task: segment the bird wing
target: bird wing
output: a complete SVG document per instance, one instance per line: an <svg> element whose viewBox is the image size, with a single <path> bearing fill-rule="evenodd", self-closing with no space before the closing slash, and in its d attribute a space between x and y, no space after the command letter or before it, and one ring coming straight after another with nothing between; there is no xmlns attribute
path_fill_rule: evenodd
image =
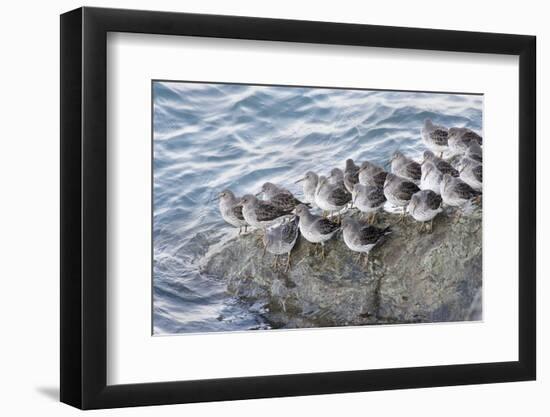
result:
<svg viewBox="0 0 550 417"><path fill-rule="evenodd" d="M463 139L467 140L469 142L472 140L474 140L480 144L482 143L482 137L478 134L475 132L471 130L467 130L463 135Z"/></svg>
<svg viewBox="0 0 550 417"><path fill-rule="evenodd" d="M412 182L408 181L404 181L399 184L399 186L396 191L396 197L401 200L410 200L410 199L412 195L420 190L418 186Z"/></svg>
<svg viewBox="0 0 550 417"><path fill-rule="evenodd" d="M453 176L453 177L457 177L459 176L459 172L449 163L443 160L439 160L438 162L437 160L437 167L439 171L443 174L449 174Z"/></svg>
<svg viewBox="0 0 550 417"><path fill-rule="evenodd" d="M258 221L269 221L290 213L291 210L284 210L266 202L260 202L256 208L256 216Z"/></svg>
<svg viewBox="0 0 550 417"><path fill-rule="evenodd" d="M235 205L232 209L232 211L236 218L240 220L244 220L244 217L242 211L243 208L242 205Z"/></svg>
<svg viewBox="0 0 550 417"><path fill-rule="evenodd" d="M430 209L435 210L437 210L441 205L442 201L442 197L431 190L427 195L427 205Z"/></svg>
<svg viewBox="0 0 550 417"><path fill-rule="evenodd" d="M328 219L322 218L321 217L318 221L319 229L321 234L324 235L330 234L339 229L340 225Z"/></svg>
<svg viewBox="0 0 550 417"><path fill-rule="evenodd" d="M440 128L436 128L430 133L430 137L435 144L442 146L447 146L448 144L448 131Z"/></svg>
<svg viewBox="0 0 550 417"><path fill-rule="evenodd" d="M329 202L337 206L342 206L346 204L350 201L351 201L351 194L344 188L338 187L333 189L330 193L329 198Z"/></svg>
<svg viewBox="0 0 550 417"><path fill-rule="evenodd" d="M282 225L282 231L281 233L283 242L288 243L292 243L296 238L299 228L297 219L295 217L295 219L287 222Z"/></svg>
<svg viewBox="0 0 550 417"><path fill-rule="evenodd" d="M480 194L467 184L467 183L460 181L455 184L454 188L455 192L459 195L460 198L465 199L470 199Z"/></svg>
<svg viewBox="0 0 550 417"><path fill-rule="evenodd" d="M406 172L409 178L415 179L416 180L420 180L421 178L421 165L418 163L414 161L410 161L406 166Z"/></svg>
<svg viewBox="0 0 550 417"><path fill-rule="evenodd" d="M381 229L375 226L370 225L366 225L360 229L359 238L361 245L374 244L378 242L380 238L388 233L389 228Z"/></svg>
<svg viewBox="0 0 550 417"><path fill-rule="evenodd" d="M475 178L480 182L482 182L482 165L477 165L477 166L473 168L472 172Z"/></svg>
<svg viewBox="0 0 550 417"><path fill-rule="evenodd" d="M374 175L373 176L373 180L376 186L383 187L384 184L388 173L382 170Z"/></svg>
<svg viewBox="0 0 550 417"><path fill-rule="evenodd" d="M386 198L382 187L375 187L377 188L373 188L368 192L367 197L367 199L371 202L373 206L376 206L385 202Z"/></svg>
<svg viewBox="0 0 550 417"><path fill-rule="evenodd" d="M346 173L344 179L349 182L349 183L354 185L358 183L359 181L359 171L355 171L357 172Z"/></svg>
<svg viewBox="0 0 550 417"><path fill-rule="evenodd" d="M301 204L301 202L295 198L292 194L288 193L278 193L269 201L276 206L283 209L292 209L299 204Z"/></svg>

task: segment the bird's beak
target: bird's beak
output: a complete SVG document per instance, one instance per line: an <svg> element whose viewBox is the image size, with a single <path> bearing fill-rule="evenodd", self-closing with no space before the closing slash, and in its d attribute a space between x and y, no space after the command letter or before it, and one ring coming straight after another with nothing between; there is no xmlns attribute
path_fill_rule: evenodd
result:
<svg viewBox="0 0 550 417"><path fill-rule="evenodd" d="M263 194L263 191L261 191L257 193L254 195L257 197Z"/></svg>
<svg viewBox="0 0 550 417"><path fill-rule="evenodd" d="M459 175L460 174L464 171L465 167L464 165L459 171Z"/></svg>
<svg viewBox="0 0 550 417"><path fill-rule="evenodd" d="M354 206L357 198L357 193L353 199L352 204L353 202Z"/></svg>
<svg viewBox="0 0 550 417"><path fill-rule="evenodd" d="M367 167L364 167L360 168L358 172L359 172L359 173L364 171L366 168Z"/></svg>
<svg viewBox="0 0 550 417"><path fill-rule="evenodd" d="M210 200L210 202L216 201L220 199L222 197L218 195L218 196L215 197Z"/></svg>
<svg viewBox="0 0 550 417"><path fill-rule="evenodd" d="M295 184L296 184L305 180L305 177L301 178L296 181L295 180Z"/></svg>

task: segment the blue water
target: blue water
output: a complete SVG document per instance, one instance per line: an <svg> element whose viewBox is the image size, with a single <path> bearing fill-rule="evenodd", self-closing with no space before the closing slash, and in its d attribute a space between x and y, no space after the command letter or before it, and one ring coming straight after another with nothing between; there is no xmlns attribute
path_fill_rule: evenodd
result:
<svg viewBox="0 0 550 417"><path fill-rule="evenodd" d="M210 202L222 188L229 188L239 195L257 191L266 180L283 185L300 196L301 188L293 182L309 170L326 173L336 166L343 168L345 160L350 157L357 161L369 160L387 168L389 155L398 148L407 155L419 159L425 148L421 141L420 130L424 119L431 118L435 123L450 126L465 126L481 132L483 97L478 95L466 95L383 91L327 89L174 82L153 82L154 193L153 236L154 241L153 284L153 320L154 334L262 329L269 329L269 323L263 318L261 305L246 305L226 293L223 280L199 273L200 262L211 247L232 236L237 232L221 220L216 203Z"/></svg>

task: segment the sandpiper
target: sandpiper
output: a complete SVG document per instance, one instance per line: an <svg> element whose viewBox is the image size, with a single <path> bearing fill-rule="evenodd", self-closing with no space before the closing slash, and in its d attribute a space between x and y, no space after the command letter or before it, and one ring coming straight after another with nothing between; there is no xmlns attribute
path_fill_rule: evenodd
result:
<svg viewBox="0 0 550 417"><path fill-rule="evenodd" d="M391 169L392 173L415 182L420 181L421 177L421 165L417 162L407 157L397 150L392 156L391 161Z"/></svg>
<svg viewBox="0 0 550 417"><path fill-rule="evenodd" d="M269 182L263 184L261 191L256 195L262 194L267 198L265 199L273 205L282 210L292 210L298 205L303 203L294 196L291 192L286 189Z"/></svg>
<svg viewBox="0 0 550 417"><path fill-rule="evenodd" d="M460 174L460 178L474 189L478 191L482 191L482 177L483 171L482 164L475 160L467 157L463 157L460 161L457 166L459 169Z"/></svg>
<svg viewBox="0 0 550 417"><path fill-rule="evenodd" d="M302 236L310 242L316 244L321 243L321 257L325 258L324 243L333 237L340 228L339 224L329 219L324 218L320 216L313 215L305 205L299 205L296 209L296 215L299 216L299 226Z"/></svg>
<svg viewBox="0 0 550 417"><path fill-rule="evenodd" d="M243 216L243 208L238 199L231 190L226 189L219 193L217 197L219 200L219 209L223 219L231 225L235 227L239 227L239 236L242 232L243 227L245 233L248 225Z"/></svg>
<svg viewBox="0 0 550 417"><path fill-rule="evenodd" d="M448 136L449 134L448 129L442 126L436 125L430 119L426 119L422 128L421 133L424 142L427 147L434 152L439 153L441 157L446 150L448 150Z"/></svg>
<svg viewBox="0 0 550 417"><path fill-rule="evenodd" d="M264 229L274 223L279 218L288 214L293 210L284 210L277 207L267 201L258 200L254 195L249 194L242 197L240 201L243 207L243 216L246 222L250 225L257 228Z"/></svg>
<svg viewBox="0 0 550 417"><path fill-rule="evenodd" d="M315 194L319 178L317 174L312 171L308 171L303 178L298 179L295 183L304 182L303 185L304 202L311 204L312 206L316 205L315 200Z"/></svg>
<svg viewBox="0 0 550 417"><path fill-rule="evenodd" d="M364 265L368 265L368 255L372 248L378 244L384 237L390 233L389 226L383 229L356 220L349 216L347 216L342 221L343 239L349 249L359 253L358 261L360 261L362 255L366 254Z"/></svg>
<svg viewBox="0 0 550 417"><path fill-rule="evenodd" d="M355 184L352 194L352 200L354 205L363 213L367 213L367 220L370 224L374 222L376 214L384 205L386 201L386 196L385 198L383 187L379 187L371 185Z"/></svg>
<svg viewBox="0 0 550 417"><path fill-rule="evenodd" d="M413 195L408 206L408 211L415 220L422 222L420 230L421 232L424 228L424 224L428 228L426 222L429 222L429 231L433 231L433 220L437 214L442 211L441 205L442 201L442 197L431 190L426 189L418 192Z"/></svg>
<svg viewBox="0 0 550 417"><path fill-rule="evenodd" d="M330 174L327 178L327 180L330 184L335 185L339 185L343 187L345 187L344 182L344 173L341 169L337 168L333 168L330 173Z"/></svg>
<svg viewBox="0 0 550 417"><path fill-rule="evenodd" d="M382 168L368 161L366 161L361 164L361 166L358 177L359 177L359 183L367 185L371 185L381 187L383 187L386 179L387 172Z"/></svg>
<svg viewBox="0 0 550 417"><path fill-rule="evenodd" d="M352 159L346 159L346 166L344 172L344 184L348 192L352 193L355 184L359 183L359 173L360 167L356 165Z"/></svg>
<svg viewBox="0 0 550 417"><path fill-rule="evenodd" d="M403 211L401 217L401 221L404 217L406 208L413 194L420 190L418 186L413 182L392 173L388 173L384 186L384 195L389 202L395 206L402 207Z"/></svg>
<svg viewBox="0 0 550 417"><path fill-rule="evenodd" d="M315 199L316 205L325 212L338 212L347 206L351 199L351 194L346 189L343 184L332 178L332 183L324 176L320 176L316 190Z"/></svg>
<svg viewBox="0 0 550 417"><path fill-rule="evenodd" d="M436 165L429 160L426 160L422 165L422 174L420 184L420 189L425 190L431 190L436 193L440 195L440 185L443 175L439 170Z"/></svg>
<svg viewBox="0 0 550 417"><path fill-rule="evenodd" d="M455 177L459 177L459 172L448 162L438 157L430 150L426 150L423 154L424 158L422 164L426 163L428 161L433 163L442 174L449 174Z"/></svg>
<svg viewBox="0 0 550 417"><path fill-rule="evenodd" d="M475 141L471 141L466 150L464 157L466 157L472 159L481 163L482 161L482 149L480 145Z"/></svg>
<svg viewBox="0 0 550 417"><path fill-rule="evenodd" d="M472 130L467 128L462 128L454 127L449 130L448 143L449 147L453 155L456 154L463 154L466 152L469 145L472 141L477 142L480 146L482 143L482 137Z"/></svg>
<svg viewBox="0 0 550 417"><path fill-rule="evenodd" d="M462 207L467 203L473 200L481 194L459 178L455 178L446 173L443 177L441 184L441 197L446 205L457 207Z"/></svg>
<svg viewBox="0 0 550 417"><path fill-rule="evenodd" d="M278 260L279 256L282 255L287 254L287 261L285 267L285 272L289 270L291 258L291 252L297 240L299 234L298 219L296 216L290 221L276 224L266 228L263 238L264 248L264 255L266 250L275 255L274 264L274 268L277 268Z"/></svg>

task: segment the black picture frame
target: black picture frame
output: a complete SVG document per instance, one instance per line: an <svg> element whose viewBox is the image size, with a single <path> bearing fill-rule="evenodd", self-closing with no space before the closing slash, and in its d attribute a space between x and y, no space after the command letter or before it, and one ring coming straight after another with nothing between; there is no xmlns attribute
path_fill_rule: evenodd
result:
<svg viewBox="0 0 550 417"><path fill-rule="evenodd" d="M61 310L61 401L79 408L88 409L321 394L532 380L536 378L536 113L536 38L532 36L288 20L163 12L92 8L84 7L61 15ZM299 374L119 385L107 386L107 310L107 262L107 180L106 41L108 32L121 32L277 41L514 55L519 56L519 294L519 361L505 362Z"/></svg>

